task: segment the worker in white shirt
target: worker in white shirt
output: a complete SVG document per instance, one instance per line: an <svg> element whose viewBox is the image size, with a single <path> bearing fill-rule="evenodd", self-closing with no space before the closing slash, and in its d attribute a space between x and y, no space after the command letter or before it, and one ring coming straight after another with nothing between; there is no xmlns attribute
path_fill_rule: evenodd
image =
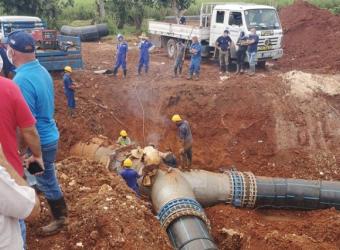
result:
<svg viewBox="0 0 340 250"><path fill-rule="evenodd" d="M0 250L21 250L25 248L18 219L24 219L27 221L32 221L40 214L40 202L33 188L29 187L27 183L18 174L8 162L3 153L1 145L0 146L0 195L1 199L0 206Z"/></svg>

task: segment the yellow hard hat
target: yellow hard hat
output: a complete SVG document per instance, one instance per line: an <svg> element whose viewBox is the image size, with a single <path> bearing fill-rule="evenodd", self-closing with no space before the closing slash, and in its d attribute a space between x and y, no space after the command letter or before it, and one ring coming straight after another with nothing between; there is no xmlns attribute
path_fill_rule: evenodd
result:
<svg viewBox="0 0 340 250"><path fill-rule="evenodd" d="M127 130L121 130L120 132L120 136L125 137L128 135L126 131Z"/></svg>
<svg viewBox="0 0 340 250"><path fill-rule="evenodd" d="M133 164L130 158L128 158L124 160L123 165L123 166L128 168L132 167Z"/></svg>
<svg viewBox="0 0 340 250"><path fill-rule="evenodd" d="M69 66L65 66L64 71L67 72L72 73L72 68Z"/></svg>
<svg viewBox="0 0 340 250"><path fill-rule="evenodd" d="M176 114L172 116L172 120L173 122L177 122L182 121L182 120L179 114Z"/></svg>

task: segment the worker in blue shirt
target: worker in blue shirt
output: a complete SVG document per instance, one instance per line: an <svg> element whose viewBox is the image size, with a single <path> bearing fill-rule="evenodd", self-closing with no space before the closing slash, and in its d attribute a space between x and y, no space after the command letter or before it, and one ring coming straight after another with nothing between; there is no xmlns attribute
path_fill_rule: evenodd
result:
<svg viewBox="0 0 340 250"><path fill-rule="evenodd" d="M191 62L189 70L189 75L187 79L190 80L194 77L192 76L195 75L195 80L199 80L200 69L201 57L201 46L200 44L197 36L193 36L192 39L192 43L190 48L191 58Z"/></svg>
<svg viewBox="0 0 340 250"><path fill-rule="evenodd" d="M250 32L250 34L248 38L248 59L250 72L249 73L250 75L254 75L255 73L255 68L257 60L256 56L257 54L257 49L259 40L259 36L256 33L256 29L254 28L252 28Z"/></svg>
<svg viewBox="0 0 340 250"><path fill-rule="evenodd" d="M137 180L141 177L137 172L136 170L132 169L133 164L130 158L128 158L124 160L123 165L124 169L120 174L125 181L128 186L138 195L136 196L140 196L139 186L138 185Z"/></svg>
<svg viewBox="0 0 340 250"><path fill-rule="evenodd" d="M228 71L229 65L229 59L230 47L232 43L232 41L229 35L229 31L227 30L225 30L222 36L218 37L215 44L216 48L220 49L219 50L219 56L220 70L220 74L224 73L224 72Z"/></svg>
<svg viewBox="0 0 340 250"><path fill-rule="evenodd" d="M191 167L192 161L192 147L193 139L191 129L188 121L184 120L182 120L181 116L177 114L176 114L174 115L173 115L171 120L175 123L178 128L178 133L180 140L182 144L182 148L180 151L181 159L182 164L183 162L184 167L188 168Z"/></svg>
<svg viewBox="0 0 340 250"><path fill-rule="evenodd" d="M69 111L69 115L73 118L75 114L74 111L76 107L75 96L75 91L76 85L73 81L71 77L72 72L72 68L70 66L66 66L64 69L63 84L64 82L64 91L67 99L67 103Z"/></svg>
<svg viewBox="0 0 340 250"><path fill-rule="evenodd" d="M149 68L149 53L153 50L155 46L148 40L148 38L145 33L141 33L143 34L139 37L141 40L141 41L138 46L138 47L140 51L140 56L138 68L138 73L140 76L143 66L145 67L145 73L147 73Z"/></svg>
<svg viewBox="0 0 340 250"><path fill-rule="evenodd" d="M118 42L117 47L116 58L116 62L113 71L114 76L116 76L118 71L119 67L122 67L123 71L123 75L125 79L126 78L127 72L127 68L126 64L127 62L128 44L124 39L123 35L119 34L117 36Z"/></svg>
<svg viewBox="0 0 340 250"><path fill-rule="evenodd" d="M19 87L31 111L37 122L36 125L40 138L42 155L45 169L42 175L36 177L38 189L43 193L50 207L53 217L52 222L41 228L41 234L46 235L50 235L58 232L66 225L67 219L67 208L63 193L60 187L55 171L55 162L57 153L59 137L59 132L54 119L54 111L55 107L54 100L54 86L52 77L44 67L40 64L35 55L35 42L33 36L23 31L14 31L8 35L8 42L7 55L9 60L16 68L16 74L13 80Z"/></svg>

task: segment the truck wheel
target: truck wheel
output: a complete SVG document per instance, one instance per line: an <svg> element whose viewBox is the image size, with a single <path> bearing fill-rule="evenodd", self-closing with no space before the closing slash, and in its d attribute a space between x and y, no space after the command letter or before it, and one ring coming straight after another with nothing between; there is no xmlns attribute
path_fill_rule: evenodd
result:
<svg viewBox="0 0 340 250"><path fill-rule="evenodd" d="M266 61L258 61L257 64L258 67L262 69L265 69L266 65Z"/></svg>
<svg viewBox="0 0 340 250"><path fill-rule="evenodd" d="M169 58L174 58L176 51L176 41L173 39L169 39L167 43L167 53Z"/></svg>

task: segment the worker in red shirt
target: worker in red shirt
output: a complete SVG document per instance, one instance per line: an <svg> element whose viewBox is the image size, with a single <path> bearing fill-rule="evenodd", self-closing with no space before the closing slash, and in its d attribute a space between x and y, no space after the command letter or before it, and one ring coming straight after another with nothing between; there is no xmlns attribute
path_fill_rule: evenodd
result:
<svg viewBox="0 0 340 250"><path fill-rule="evenodd" d="M2 146L4 154L7 160L14 168L18 174L22 177L24 172L23 163L19 155L19 151L25 152L29 149L33 155L28 158L25 161L27 165L32 162L38 162L43 168L43 163L39 136L35 126L36 121L24 99L18 86L12 81L3 77L0 77L0 112L1 116L0 121L0 143ZM21 219L20 223L24 241L25 243L25 225ZM17 142L17 130L20 134L20 140L22 145L19 146Z"/></svg>

